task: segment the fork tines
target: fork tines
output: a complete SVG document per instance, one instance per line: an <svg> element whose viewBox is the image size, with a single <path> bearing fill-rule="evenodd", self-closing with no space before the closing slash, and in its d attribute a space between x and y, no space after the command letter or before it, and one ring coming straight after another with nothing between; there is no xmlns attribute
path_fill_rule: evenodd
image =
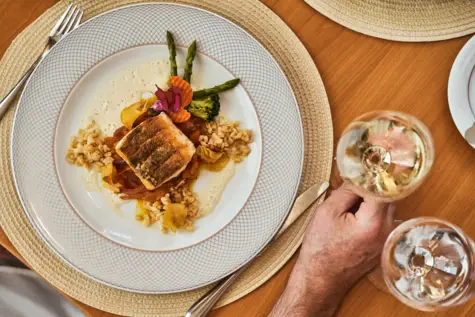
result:
<svg viewBox="0 0 475 317"><path fill-rule="evenodd" d="M77 5L70 4L66 9L51 31L50 33L50 37L57 36L62 36L79 26L81 20L83 15L83 10L76 6Z"/></svg>

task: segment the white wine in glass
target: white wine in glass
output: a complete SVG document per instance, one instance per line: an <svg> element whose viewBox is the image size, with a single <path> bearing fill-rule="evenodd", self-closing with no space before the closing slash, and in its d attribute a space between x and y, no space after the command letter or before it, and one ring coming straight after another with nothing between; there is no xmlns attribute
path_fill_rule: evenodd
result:
<svg viewBox="0 0 475 317"><path fill-rule="evenodd" d="M473 241L458 227L440 219L428 217L422 217L407 221L398 226L389 236L384 246L381 263L384 279L390 292L401 301L407 305L422 311L434 311L463 303L472 296L475 289L475 250Z"/></svg>
<svg viewBox="0 0 475 317"><path fill-rule="evenodd" d="M389 111L376 111L362 115L349 124L343 133L339 141L336 152L336 158L339 171L345 182L351 184L355 192L362 196L388 202L404 198L416 189L427 175L432 166L434 158L434 145L429 131L420 121L413 117L404 113Z"/></svg>

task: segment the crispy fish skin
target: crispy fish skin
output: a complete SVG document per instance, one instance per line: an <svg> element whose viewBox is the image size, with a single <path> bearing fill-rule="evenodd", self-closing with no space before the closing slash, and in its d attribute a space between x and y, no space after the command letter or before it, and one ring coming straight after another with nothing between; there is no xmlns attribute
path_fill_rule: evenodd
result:
<svg viewBox="0 0 475 317"><path fill-rule="evenodd" d="M132 155L133 153L137 151L137 147L148 139L152 137L158 133L161 129L161 124L154 124L152 125L142 126L138 126L132 130L126 135L128 139L121 149L124 154L128 156Z"/></svg>
<svg viewBox="0 0 475 317"><path fill-rule="evenodd" d="M163 113L158 116L148 119L140 124L121 139L116 146L116 153L123 158L142 182L148 190L153 190L170 180L178 176L186 167L190 161L196 150L192 142L177 128L166 114Z"/></svg>

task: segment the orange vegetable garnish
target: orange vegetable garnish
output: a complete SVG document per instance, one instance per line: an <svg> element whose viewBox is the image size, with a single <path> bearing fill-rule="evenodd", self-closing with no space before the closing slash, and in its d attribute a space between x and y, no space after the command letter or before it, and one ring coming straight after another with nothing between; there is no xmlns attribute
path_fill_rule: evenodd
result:
<svg viewBox="0 0 475 317"><path fill-rule="evenodd" d="M195 154L192 159L184 171L183 170L182 177L185 179L195 179L197 178L199 173L200 163L198 158Z"/></svg>
<svg viewBox="0 0 475 317"><path fill-rule="evenodd" d="M214 172L219 172L224 169L230 160L230 158L228 155L224 155L215 162L216 163L207 164L205 165L208 170Z"/></svg>
<svg viewBox="0 0 475 317"><path fill-rule="evenodd" d="M187 211L185 205L172 203L167 205L163 217L163 221L162 223L165 228L169 229L174 232L179 228L184 226L186 221Z"/></svg>
<svg viewBox="0 0 475 317"><path fill-rule="evenodd" d="M191 141L195 144L198 144L199 143L199 139L201 135L200 131L199 130L195 130L188 136L190 140Z"/></svg>
<svg viewBox="0 0 475 317"><path fill-rule="evenodd" d="M114 192L114 193L118 193L121 191L120 186L121 185L117 183L117 171L115 167L112 163L109 163L101 168L102 180L102 185L106 188Z"/></svg>
<svg viewBox="0 0 475 317"><path fill-rule="evenodd" d="M171 86L177 87L181 89L181 95L180 93L181 101L181 105L182 109L190 104L192 100L193 94L192 88L191 87L188 82L187 82L180 77L178 76L171 76L169 81Z"/></svg>
<svg viewBox="0 0 475 317"><path fill-rule="evenodd" d="M175 123L182 123L187 121L191 118L191 114L186 110L184 109L182 109L176 113L170 112L167 113L171 120Z"/></svg>
<svg viewBox="0 0 475 317"><path fill-rule="evenodd" d="M137 102L127 107L122 110L120 115L121 121L126 128L131 129L135 120L139 117L145 112L147 111L147 110L141 102Z"/></svg>

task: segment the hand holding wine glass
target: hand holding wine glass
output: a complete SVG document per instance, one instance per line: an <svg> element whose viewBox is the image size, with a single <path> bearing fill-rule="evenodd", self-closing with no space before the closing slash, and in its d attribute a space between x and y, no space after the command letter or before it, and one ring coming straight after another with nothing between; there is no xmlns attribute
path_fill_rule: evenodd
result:
<svg viewBox="0 0 475 317"><path fill-rule="evenodd" d="M382 256L383 277L390 292L404 303L419 310L430 311L461 304L471 297L475 287L475 247L471 239L465 235L461 229L445 221L434 218L416 218L403 223L392 232L385 244ZM337 164L342 177L347 184L351 184L352 189L362 196L371 197L380 201L394 201L406 197L419 187L431 168L434 157L434 145L428 129L417 119L406 114L386 111L367 113L356 119L345 129L337 148Z"/></svg>
<svg viewBox="0 0 475 317"><path fill-rule="evenodd" d="M392 227L394 211L394 206L369 199L361 201L360 197L350 190L348 185L344 185L338 189L332 192L329 198L321 205L317 207L314 217L307 228L299 257L283 294L270 316L275 317L285 316L304 317L314 316L329 317L333 315L347 291L361 278L378 263L384 242Z"/></svg>

